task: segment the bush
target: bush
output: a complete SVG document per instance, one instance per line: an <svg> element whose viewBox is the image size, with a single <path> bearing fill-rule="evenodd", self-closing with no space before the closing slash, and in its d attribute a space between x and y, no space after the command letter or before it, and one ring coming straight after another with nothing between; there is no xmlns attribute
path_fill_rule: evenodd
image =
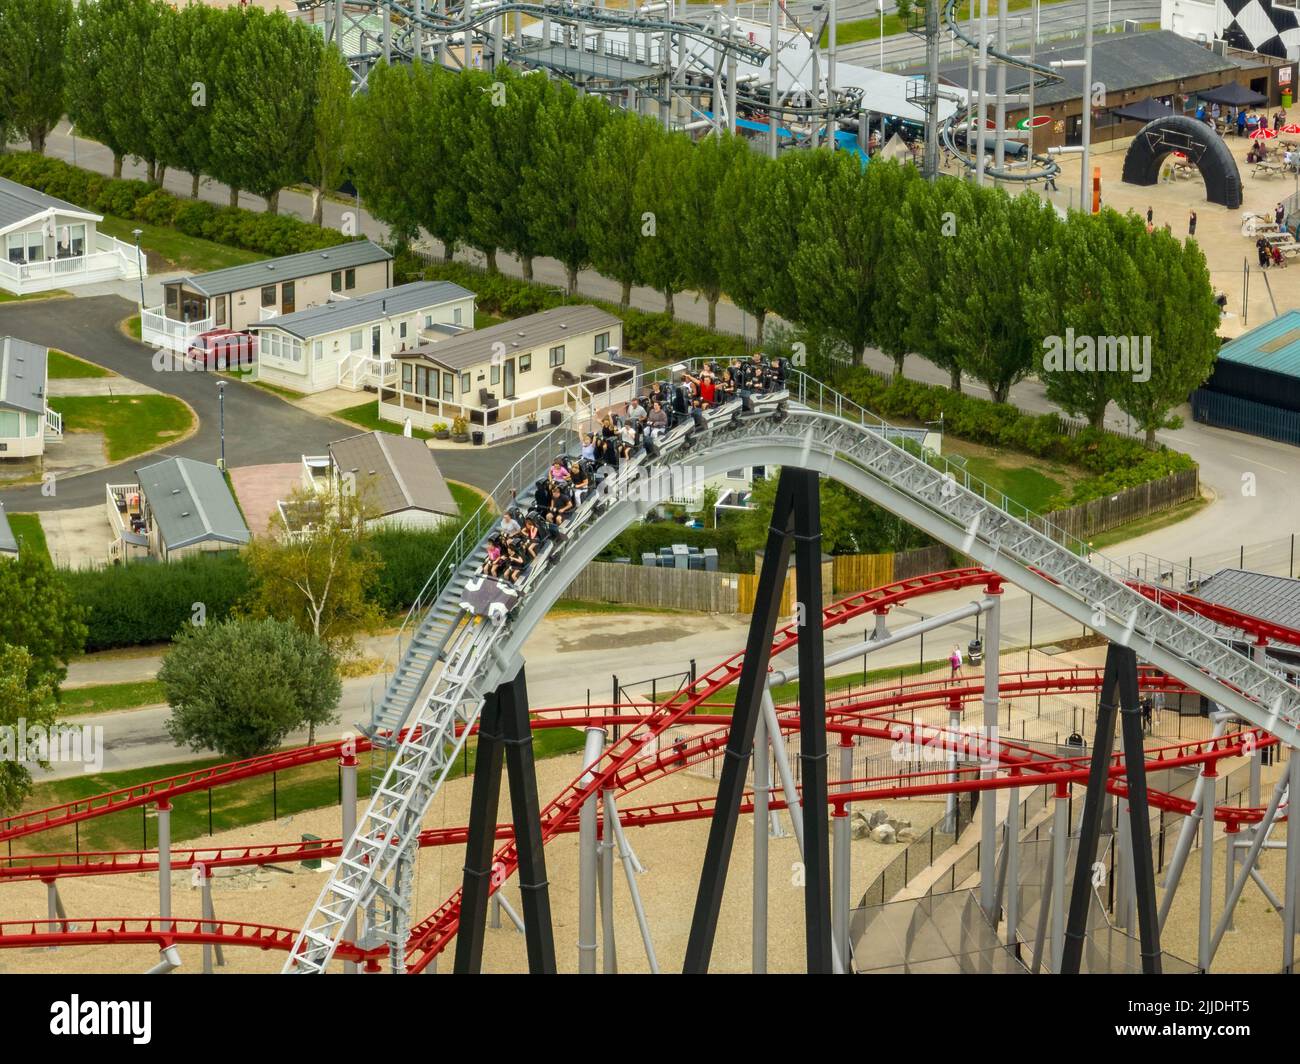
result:
<svg viewBox="0 0 1300 1064"><path fill-rule="evenodd" d="M337 230L312 225L293 217L214 205L176 197L144 181L106 178L58 160L24 152L0 155L0 175L44 192L103 213L160 226L173 226L183 233L273 257L335 246L351 239Z"/></svg>
<svg viewBox="0 0 1300 1064"><path fill-rule="evenodd" d="M202 604L205 623L227 619L237 603L247 595L250 585L249 571L237 551L195 555L169 564L136 563L102 569L60 571L75 603L85 608L88 631L86 650L91 651L168 641L196 618L196 604Z"/></svg>
<svg viewBox="0 0 1300 1064"><path fill-rule="evenodd" d="M427 582L434 568L443 557L459 526L457 522L432 530L414 530L397 528L383 529L374 533L366 543L381 559L378 581L372 593L372 600L386 615L408 610Z"/></svg>
<svg viewBox="0 0 1300 1064"><path fill-rule="evenodd" d="M1051 500L1050 509L1065 508L1195 467L1195 462L1187 455L1165 448L1149 451L1141 441L1088 429L1072 437L1061 431L1057 414L1029 415L1011 406L902 378L887 381L860 367L836 372L831 385L860 405L884 417L932 423L943 417L945 431L970 442L1014 450L1075 465L1094 475L1076 484L1072 490Z"/></svg>

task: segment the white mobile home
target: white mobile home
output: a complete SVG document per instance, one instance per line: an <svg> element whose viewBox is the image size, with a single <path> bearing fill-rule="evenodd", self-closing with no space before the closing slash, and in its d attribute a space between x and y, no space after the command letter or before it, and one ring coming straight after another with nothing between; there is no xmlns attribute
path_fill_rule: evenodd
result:
<svg viewBox="0 0 1300 1064"><path fill-rule="evenodd" d="M473 329L475 294L451 282L420 281L266 320L249 328L258 334L257 379L307 393L338 387L357 390L396 379L395 354L437 339Z"/></svg>
<svg viewBox="0 0 1300 1064"><path fill-rule="evenodd" d="M3 252L0 262L0 289L23 295L123 279L136 279L147 275L143 258L134 247L97 231L103 216L4 178L0 178L0 242Z"/></svg>
<svg viewBox="0 0 1300 1064"><path fill-rule="evenodd" d="M49 409L46 399L47 390L48 350L44 347L12 337L0 337L0 458L28 458L43 455L47 441L62 439L62 420L58 413Z"/></svg>
<svg viewBox="0 0 1300 1064"><path fill-rule="evenodd" d="M349 299L391 286L391 254L369 240L357 240L324 249L264 260L189 277L164 285L164 304L142 311L142 338L145 343L183 353L199 334L215 329L242 331L261 320L319 306L333 299Z"/></svg>
<svg viewBox="0 0 1300 1064"><path fill-rule="evenodd" d="M398 526L412 528L433 528L457 518L458 507L432 453L424 442L418 439L377 431L348 437L330 444L328 458L324 460L304 456L304 482L318 487L317 471L326 466L332 489L338 493L356 493L375 515L368 521L368 526Z"/></svg>

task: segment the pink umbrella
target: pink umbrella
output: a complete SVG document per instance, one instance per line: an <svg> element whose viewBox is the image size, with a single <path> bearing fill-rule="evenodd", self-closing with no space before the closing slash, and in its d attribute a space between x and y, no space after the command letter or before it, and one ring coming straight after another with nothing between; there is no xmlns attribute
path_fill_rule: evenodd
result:
<svg viewBox="0 0 1300 1064"><path fill-rule="evenodd" d="M1294 123L1289 123L1282 126L1280 132L1290 134L1300 134L1300 124Z"/></svg>
<svg viewBox="0 0 1300 1064"><path fill-rule="evenodd" d="M1278 136L1277 131L1266 127L1261 127L1249 133L1249 137L1253 139L1272 139Z"/></svg>

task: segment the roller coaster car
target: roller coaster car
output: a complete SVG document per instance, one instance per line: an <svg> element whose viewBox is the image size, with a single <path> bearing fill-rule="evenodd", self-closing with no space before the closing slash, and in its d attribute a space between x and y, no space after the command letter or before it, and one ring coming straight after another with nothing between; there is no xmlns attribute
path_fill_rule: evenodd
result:
<svg viewBox="0 0 1300 1064"><path fill-rule="evenodd" d="M504 581L488 575L479 575L472 578L466 583L459 606L475 616L484 617L499 623L503 623L519 602L520 591Z"/></svg>

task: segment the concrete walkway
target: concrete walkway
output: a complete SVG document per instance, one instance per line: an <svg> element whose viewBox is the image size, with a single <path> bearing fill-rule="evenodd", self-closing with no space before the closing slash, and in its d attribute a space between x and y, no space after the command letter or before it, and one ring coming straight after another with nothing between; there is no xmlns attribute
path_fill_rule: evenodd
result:
<svg viewBox="0 0 1300 1064"><path fill-rule="evenodd" d="M157 389L151 387L143 382L115 375L105 377L91 378L53 378L48 381L48 397L78 397L101 396L144 395L160 394Z"/></svg>

